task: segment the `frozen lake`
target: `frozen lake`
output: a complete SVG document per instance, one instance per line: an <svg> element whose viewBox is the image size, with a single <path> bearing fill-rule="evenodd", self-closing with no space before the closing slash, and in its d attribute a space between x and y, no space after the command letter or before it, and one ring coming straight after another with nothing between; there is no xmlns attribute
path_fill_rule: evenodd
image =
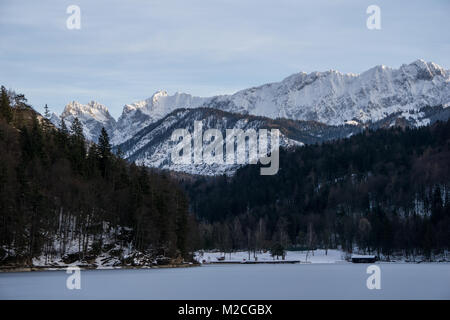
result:
<svg viewBox="0 0 450 320"><path fill-rule="evenodd" d="M81 270L81 290L67 290L65 281L69 275L64 271L28 272L16 273L0 273L0 299L353 299L450 299L450 264L377 264L381 270L381 290L369 290L366 286L368 264L304 264L282 265L206 265L201 267L166 269L86 270Z"/></svg>

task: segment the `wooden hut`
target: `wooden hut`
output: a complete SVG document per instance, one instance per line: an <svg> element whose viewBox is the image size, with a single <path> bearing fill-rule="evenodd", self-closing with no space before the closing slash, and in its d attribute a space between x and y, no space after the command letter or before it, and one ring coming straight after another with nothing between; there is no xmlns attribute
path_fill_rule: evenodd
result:
<svg viewBox="0 0 450 320"><path fill-rule="evenodd" d="M354 263L372 263L376 262L377 258L375 255L352 255L351 257L351 261Z"/></svg>

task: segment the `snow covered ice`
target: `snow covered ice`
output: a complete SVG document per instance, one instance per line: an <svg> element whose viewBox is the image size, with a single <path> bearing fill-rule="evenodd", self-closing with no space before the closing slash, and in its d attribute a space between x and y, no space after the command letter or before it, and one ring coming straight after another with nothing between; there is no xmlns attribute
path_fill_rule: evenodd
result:
<svg viewBox="0 0 450 320"><path fill-rule="evenodd" d="M65 271L26 272L18 273L0 273L0 299L361 299L450 299L450 264L443 263L399 264L377 264L381 269L381 290L369 290L366 286L368 264L353 264L349 263L323 264L313 264L271 265L207 265L199 267L164 269L87 270L81 272L81 290L67 290L66 285L67 275Z"/></svg>

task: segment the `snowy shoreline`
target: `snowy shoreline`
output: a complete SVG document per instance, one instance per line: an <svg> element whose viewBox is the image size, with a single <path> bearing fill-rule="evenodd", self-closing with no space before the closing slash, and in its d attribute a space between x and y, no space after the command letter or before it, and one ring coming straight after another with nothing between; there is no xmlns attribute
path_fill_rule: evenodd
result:
<svg viewBox="0 0 450 320"><path fill-rule="evenodd" d="M186 263L184 264L174 264L154 266L155 265L131 266L100 266L100 267L81 265L76 265L54 266L43 266L21 267L0 267L0 273L8 273L29 272L56 271L60 270L64 270L71 267L78 267L82 270L118 270L141 269L155 269L178 268L182 268L197 267L201 265L197 263Z"/></svg>
<svg viewBox="0 0 450 320"><path fill-rule="evenodd" d="M114 270L139 269L186 268L214 264L248 264L248 265L261 264L352 264L349 253L340 250L332 249L327 250L321 249L317 249L312 251L286 251L284 259L281 257L272 257L269 251L263 252L250 252L250 259L248 251L224 252L217 250L212 250L208 251L202 250L195 252L193 262L172 263L157 265L153 264L125 265L102 264L104 257L97 257L95 264L82 264L75 262L70 264L56 263L50 265L46 265L39 259L34 259L33 266L0 266L0 273L5 272L17 272L50 271L63 270L70 267L78 267L82 270ZM416 256L415 261L403 256L391 256L389 260L383 255L380 260L376 261L377 264L400 264L405 263L409 264L430 263L434 264L443 263L450 263L447 256L437 256L434 260L430 261L421 256Z"/></svg>
<svg viewBox="0 0 450 320"><path fill-rule="evenodd" d="M319 249L312 251L286 251L284 259L281 257L276 258L271 256L270 252L251 252L249 256L248 251L240 251L223 253L219 251L199 251L195 253L194 260L202 264L217 263L217 262L226 263L242 263L257 262L266 263L280 261L284 261L288 262L297 261L301 263L337 263L346 262L344 253L339 250L323 250Z"/></svg>
<svg viewBox="0 0 450 320"><path fill-rule="evenodd" d="M251 252L249 256L249 251L223 252L218 250L206 251L197 251L194 256L194 260L201 264L234 263L246 263L255 262L268 263L273 261L287 261L285 262L299 261L299 263L318 264L329 264L352 263L350 260L351 254L345 252L340 250L332 249L326 250L320 249L309 251L286 251L284 260L281 257L277 258L271 256L270 252ZM414 261L404 256L398 256L394 255L389 258L381 256L377 263L446 263L450 262L446 256L442 256L435 257L433 261L429 261L422 256L416 256Z"/></svg>

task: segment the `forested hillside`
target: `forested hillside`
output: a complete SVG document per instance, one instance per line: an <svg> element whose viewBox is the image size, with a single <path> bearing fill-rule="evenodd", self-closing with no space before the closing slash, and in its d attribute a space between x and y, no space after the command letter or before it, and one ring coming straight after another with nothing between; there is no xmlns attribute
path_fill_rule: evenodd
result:
<svg viewBox="0 0 450 320"><path fill-rule="evenodd" d="M364 132L347 139L300 147L292 152L280 151L280 171L275 176L260 176L258 165L250 165L238 170L234 177L199 178L193 181L185 179L185 187L191 200L191 210L197 214L202 223L200 229L202 248L220 248L224 251L240 249L260 250L273 247L310 249L319 247L328 248L340 247L350 252L356 248L360 251L386 255L399 254L410 257L420 254L430 258L450 248L450 122L438 122L432 126L415 129L395 128Z"/></svg>
<svg viewBox="0 0 450 320"><path fill-rule="evenodd" d="M150 171L146 168L131 164L112 154L107 133L103 130L98 144L88 143L84 138L81 123L75 120L70 129L63 122L59 131L45 118L36 113L26 102L25 97L8 91L2 86L0 101L0 264L30 265L37 257L46 262L59 258L68 263L75 261L90 263L99 255L106 254L120 264L134 264L137 256L145 256L148 263L177 258L178 261L190 259L191 245L189 236L196 223L188 213L188 202L182 190L166 175Z"/></svg>
<svg viewBox="0 0 450 320"><path fill-rule="evenodd" d="M280 171L275 176L261 176L259 165L249 165L239 169L235 176L203 177L159 172L131 164L112 153L107 132L103 129L96 145L84 139L82 124L75 120L68 129L62 120L59 130L29 106L24 96L8 91L2 86L0 100L0 265L30 265L35 261L45 265L58 260L63 264L74 262L89 264L107 263L114 265L152 264L189 261L195 249L243 250L288 249L341 248L349 252L356 251L388 256L399 254L410 257L421 255L432 258L450 248L450 122L438 122L431 126L416 129L402 128L367 130L350 138L280 151Z"/></svg>

